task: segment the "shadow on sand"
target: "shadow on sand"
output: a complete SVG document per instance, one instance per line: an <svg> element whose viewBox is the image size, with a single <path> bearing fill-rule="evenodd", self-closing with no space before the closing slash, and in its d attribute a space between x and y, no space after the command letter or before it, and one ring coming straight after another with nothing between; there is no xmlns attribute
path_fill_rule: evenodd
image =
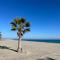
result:
<svg viewBox="0 0 60 60"><path fill-rule="evenodd" d="M36 59L39 60L55 60L55 59L48 57L44 58L46 59Z"/></svg>
<svg viewBox="0 0 60 60"><path fill-rule="evenodd" d="M6 49L16 52L18 51L10 48L11 47L4 46L0 46L0 49Z"/></svg>

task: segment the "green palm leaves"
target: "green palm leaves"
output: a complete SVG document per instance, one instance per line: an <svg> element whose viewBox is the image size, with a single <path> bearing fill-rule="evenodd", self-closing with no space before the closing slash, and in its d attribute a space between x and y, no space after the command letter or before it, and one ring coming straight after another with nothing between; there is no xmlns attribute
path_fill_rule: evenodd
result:
<svg viewBox="0 0 60 60"><path fill-rule="evenodd" d="M22 32L24 35L25 32L29 32L30 30L30 23L25 20L24 18L19 18L21 19L18 18L14 19L11 23L12 29L10 30L17 30L18 32Z"/></svg>

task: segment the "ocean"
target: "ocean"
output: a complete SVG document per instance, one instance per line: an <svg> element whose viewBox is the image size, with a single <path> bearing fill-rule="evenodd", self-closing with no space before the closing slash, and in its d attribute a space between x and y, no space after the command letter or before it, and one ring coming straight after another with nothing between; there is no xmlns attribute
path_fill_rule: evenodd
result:
<svg viewBox="0 0 60 60"><path fill-rule="evenodd" d="M22 39L23 41L27 41L38 42L42 42L53 43L60 43L60 39ZM11 39L14 40L19 40L17 39Z"/></svg>
<svg viewBox="0 0 60 60"><path fill-rule="evenodd" d="M22 39L23 41L27 41L38 42L42 42L53 43L60 43L60 39ZM11 39L13 40L19 40L17 39ZM8 38L10 39L12 38Z"/></svg>
<svg viewBox="0 0 60 60"><path fill-rule="evenodd" d="M53 43L60 43L60 39L24 39L24 41L28 41L37 42L42 42Z"/></svg>

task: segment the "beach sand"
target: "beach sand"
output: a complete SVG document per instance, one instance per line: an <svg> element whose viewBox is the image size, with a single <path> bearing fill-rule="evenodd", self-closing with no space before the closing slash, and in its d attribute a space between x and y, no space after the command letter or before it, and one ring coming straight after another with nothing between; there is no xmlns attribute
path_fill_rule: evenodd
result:
<svg viewBox="0 0 60 60"><path fill-rule="evenodd" d="M22 46L23 52L18 52L18 53L14 51L17 49L17 41L16 40L14 41L15 40L6 39L5 40L1 40L0 43L0 60L38 60L42 58L48 57L53 58L57 60L60 60L60 44L55 43L51 43L39 42L26 41L22 41Z"/></svg>

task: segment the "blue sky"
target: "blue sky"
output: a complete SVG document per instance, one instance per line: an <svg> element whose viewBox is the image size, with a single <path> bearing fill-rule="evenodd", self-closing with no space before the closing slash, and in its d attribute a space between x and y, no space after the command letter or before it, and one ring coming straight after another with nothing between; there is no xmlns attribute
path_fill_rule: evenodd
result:
<svg viewBox="0 0 60 60"><path fill-rule="evenodd" d="M46 38L60 38L60 1L58 0L0 0L0 30L2 33L3 37L9 37L13 38L11 37L16 38L17 37L16 32L14 32L10 30L11 28L10 23L14 18L19 17L19 18L22 17L26 18L27 21L30 21L31 25L31 31L30 32L25 34L24 37L25 38L39 38L37 39L41 38L45 39Z"/></svg>

